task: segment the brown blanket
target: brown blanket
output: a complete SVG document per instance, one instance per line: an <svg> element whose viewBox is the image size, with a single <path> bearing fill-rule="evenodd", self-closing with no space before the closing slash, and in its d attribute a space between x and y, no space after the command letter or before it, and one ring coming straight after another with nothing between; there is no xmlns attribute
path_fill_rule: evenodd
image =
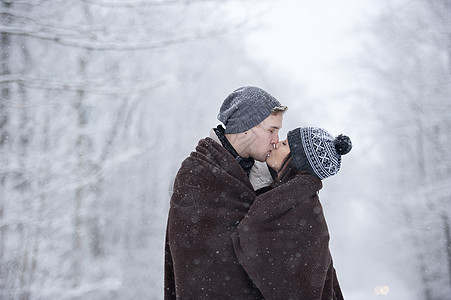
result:
<svg viewBox="0 0 451 300"><path fill-rule="evenodd" d="M255 197L252 186L243 170L228 151L209 137L200 141L196 149L183 163L176 176L167 225L165 263L165 299L191 299L263 299L260 293L237 260L230 236L236 229L238 223L246 214Z"/></svg>
<svg viewBox="0 0 451 300"><path fill-rule="evenodd" d="M237 230L232 236L239 261L266 299L343 299L336 276L329 250L329 233L318 196L318 192L322 187L321 181L312 175L300 175L294 179L258 197L253 204L245 217L240 223Z"/></svg>
<svg viewBox="0 0 451 300"><path fill-rule="evenodd" d="M285 184L257 197L244 171L227 150L209 137L200 141L196 149L183 163L176 177L167 224L165 262L165 299L342 299L328 247L329 235L317 193L321 188L321 181L310 175L300 176Z"/></svg>

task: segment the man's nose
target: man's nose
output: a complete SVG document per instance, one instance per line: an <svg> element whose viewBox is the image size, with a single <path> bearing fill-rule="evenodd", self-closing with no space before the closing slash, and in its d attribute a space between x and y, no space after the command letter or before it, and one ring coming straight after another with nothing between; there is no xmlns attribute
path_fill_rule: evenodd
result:
<svg viewBox="0 0 451 300"><path fill-rule="evenodd" d="M274 144L274 149L279 149L281 143L279 140L278 142Z"/></svg>
<svg viewBox="0 0 451 300"><path fill-rule="evenodd" d="M271 143L273 146L273 148L276 148L278 143L279 143L279 138L277 134L271 141Z"/></svg>

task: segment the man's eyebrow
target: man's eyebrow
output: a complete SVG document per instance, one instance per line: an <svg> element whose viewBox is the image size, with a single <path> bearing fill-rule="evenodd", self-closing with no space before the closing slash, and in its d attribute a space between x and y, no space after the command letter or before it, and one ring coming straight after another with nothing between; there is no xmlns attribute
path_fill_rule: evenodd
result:
<svg viewBox="0 0 451 300"><path fill-rule="evenodd" d="M280 129L281 128L275 125L269 126L268 127L261 123L256 126L260 126L263 127L264 130L276 129Z"/></svg>

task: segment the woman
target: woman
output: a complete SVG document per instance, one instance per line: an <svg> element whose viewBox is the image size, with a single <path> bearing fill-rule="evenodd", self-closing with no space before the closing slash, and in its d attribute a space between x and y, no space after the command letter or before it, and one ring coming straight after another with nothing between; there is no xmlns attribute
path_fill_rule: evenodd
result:
<svg viewBox="0 0 451 300"><path fill-rule="evenodd" d="M235 252L241 264L260 291L265 299L343 299L329 250L329 233L318 195L322 185L321 180L337 173L340 169L341 155L348 153L352 147L349 137L341 135L335 139L325 130L312 127L304 127L290 131L286 140L280 141L267 159L267 164L277 172L277 178L272 185L273 189L257 197L246 216L240 223L232 236Z"/></svg>

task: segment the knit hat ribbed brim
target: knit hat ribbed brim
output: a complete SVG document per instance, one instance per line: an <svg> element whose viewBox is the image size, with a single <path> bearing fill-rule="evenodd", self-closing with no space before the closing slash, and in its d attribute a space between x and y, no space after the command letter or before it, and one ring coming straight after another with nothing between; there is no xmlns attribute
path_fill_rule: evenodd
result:
<svg viewBox="0 0 451 300"><path fill-rule="evenodd" d="M272 114L275 108L282 107L279 101L267 92L262 89L257 87L248 86L246 87L241 87L230 94L224 101L217 117L225 126L225 133L228 134L239 133L247 131L260 123Z"/></svg>

